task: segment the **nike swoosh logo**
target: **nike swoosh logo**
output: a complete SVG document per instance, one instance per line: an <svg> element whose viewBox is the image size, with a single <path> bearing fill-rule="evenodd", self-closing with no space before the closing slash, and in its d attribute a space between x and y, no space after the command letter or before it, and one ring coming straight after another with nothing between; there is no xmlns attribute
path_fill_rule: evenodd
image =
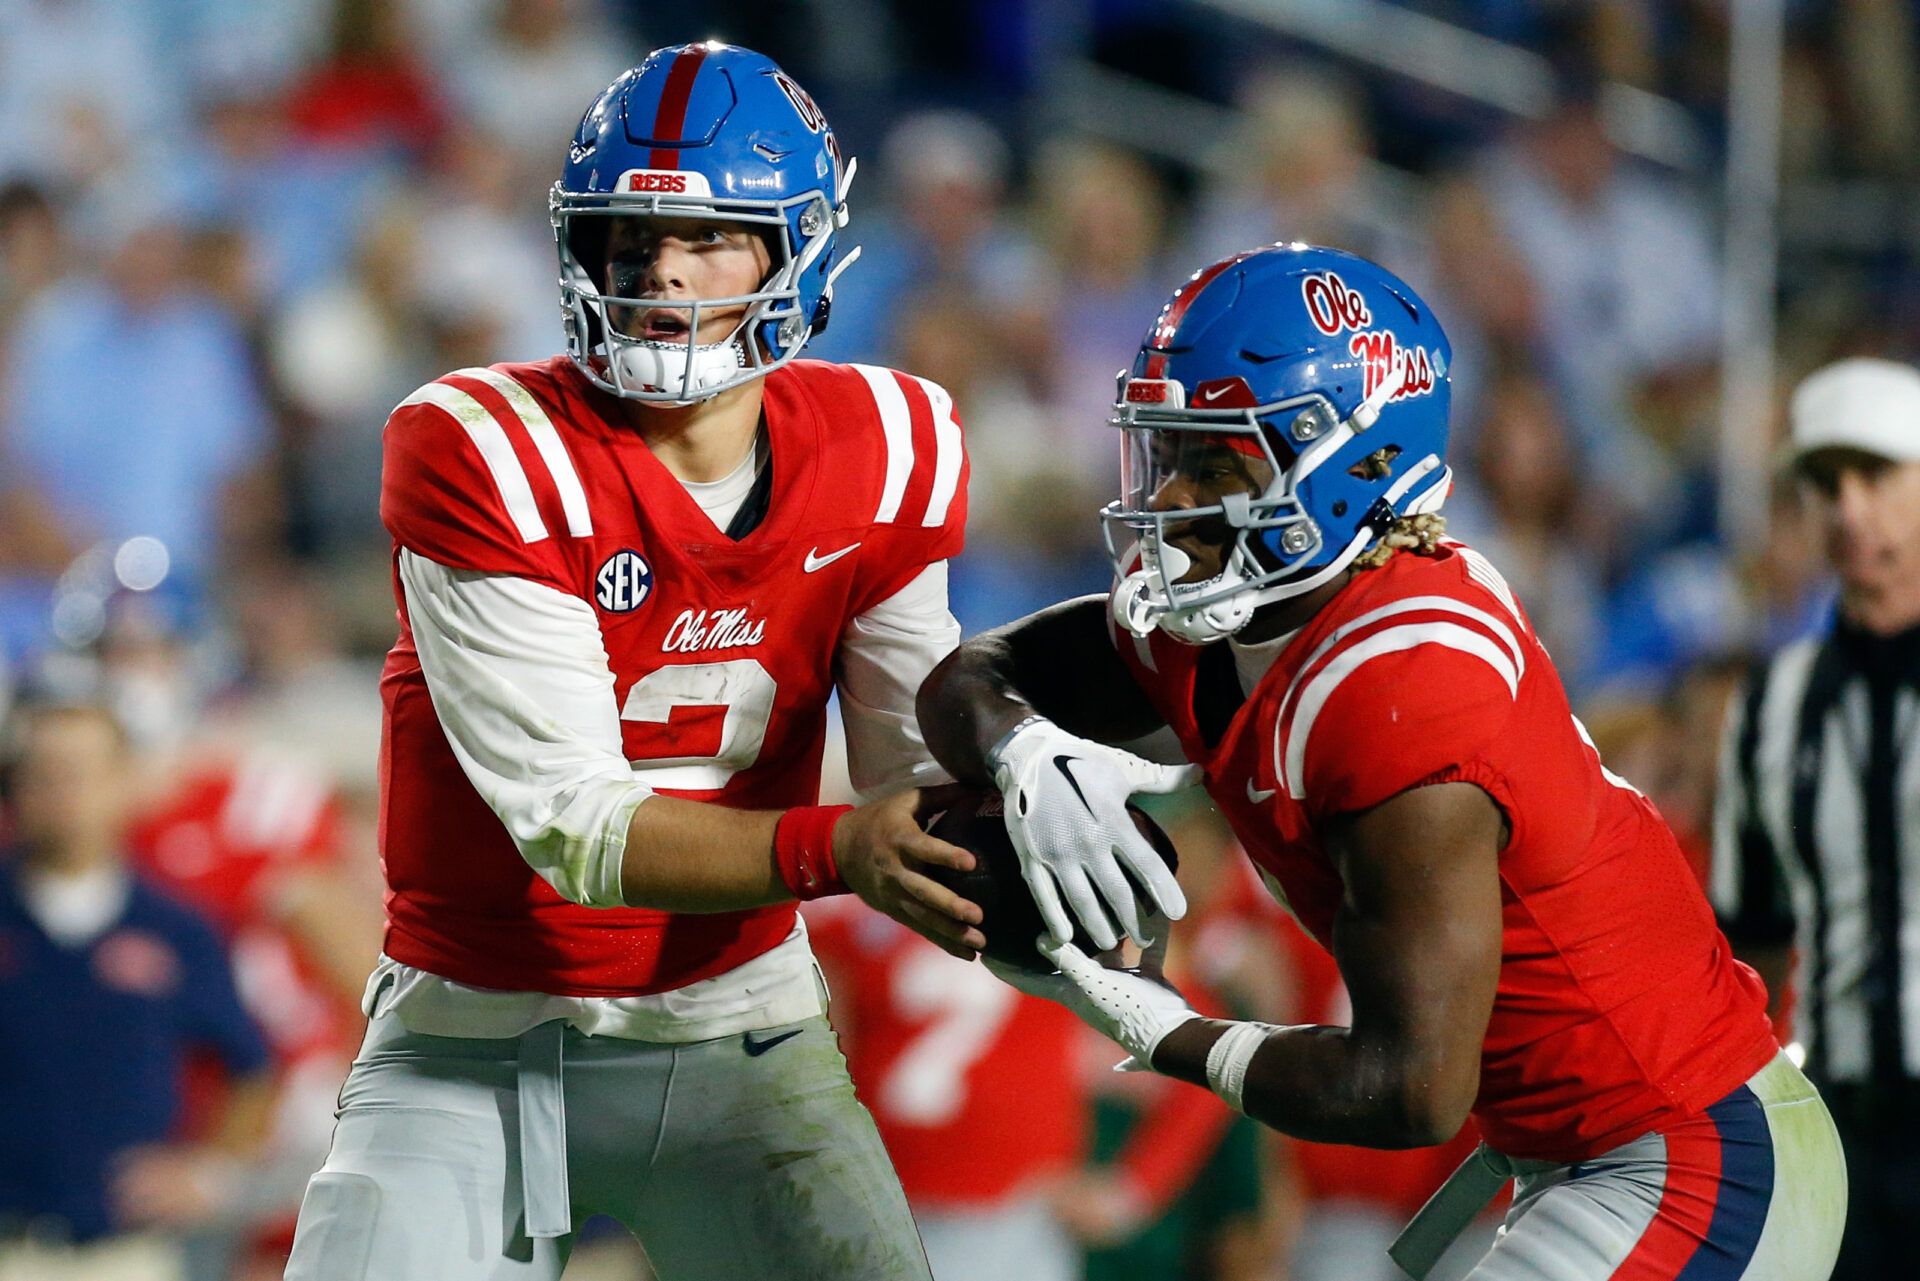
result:
<svg viewBox="0 0 1920 1281"><path fill-rule="evenodd" d="M1256 789L1253 778L1248 778L1246 786L1246 792L1249 801L1256 805L1261 804L1270 799L1277 794L1277 789Z"/></svg>
<svg viewBox="0 0 1920 1281"><path fill-rule="evenodd" d="M800 1035L805 1029L794 1029L763 1040L756 1040L753 1033L744 1034L744 1049L748 1056L759 1056L782 1043Z"/></svg>
<svg viewBox="0 0 1920 1281"><path fill-rule="evenodd" d="M1216 399L1229 389L1224 387L1219 387L1201 393L1201 399L1204 401L1211 401Z"/></svg>
<svg viewBox="0 0 1920 1281"><path fill-rule="evenodd" d="M1091 817L1093 812L1079 785L1068 767L1070 762L1077 759L1066 755L1056 755L1053 759L1056 768L1064 775L1077 798L1081 801Z"/></svg>
<svg viewBox="0 0 1920 1281"><path fill-rule="evenodd" d="M806 557L803 568L805 573L812 573L842 558L862 545L859 541L844 548L821 557L816 546Z"/></svg>

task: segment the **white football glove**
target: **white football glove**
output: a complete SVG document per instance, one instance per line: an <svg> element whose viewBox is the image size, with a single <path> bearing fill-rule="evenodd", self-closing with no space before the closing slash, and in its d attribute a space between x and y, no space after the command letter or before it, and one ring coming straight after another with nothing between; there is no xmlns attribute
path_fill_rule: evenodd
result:
<svg viewBox="0 0 1920 1281"><path fill-rule="evenodd" d="M1200 781L1198 767L1157 765L1132 754L1070 734L1044 717L1034 716L1015 728L989 755L988 761L1005 801L1005 821L1025 879L1054 942L1067 943L1074 933L1071 913L1080 920L1098 950L1108 950L1118 942L1114 921L1140 946L1148 945L1134 889L1122 867L1148 892L1150 908L1174 920L1184 915L1187 902L1174 876L1126 811L1127 800L1136 793L1168 794Z"/></svg>
<svg viewBox="0 0 1920 1281"><path fill-rule="evenodd" d="M1025 993L1061 1003L1097 1031L1120 1044L1132 1057L1116 1066L1117 1071L1151 1070L1152 1053L1169 1032L1201 1016L1164 978L1161 971L1169 928L1165 918L1155 918L1159 937L1144 954L1139 969L1111 969L1070 943L1056 943L1044 937L1038 941L1039 951L1061 972L1045 975L987 958L985 963L996 976Z"/></svg>

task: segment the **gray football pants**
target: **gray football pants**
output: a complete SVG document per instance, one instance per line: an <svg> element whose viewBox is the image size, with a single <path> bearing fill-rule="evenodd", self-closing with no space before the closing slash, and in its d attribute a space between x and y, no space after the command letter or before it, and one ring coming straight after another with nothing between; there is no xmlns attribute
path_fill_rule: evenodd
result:
<svg viewBox="0 0 1920 1281"><path fill-rule="evenodd" d="M855 1097L835 1035L824 1018L702 1042L666 1044L587 1036L552 1022L516 1040L444 1038L409 1033L389 1014L375 1016L344 1088L330 1155L307 1188L286 1278L295 1281L551 1281L562 1272L575 1228L597 1212L612 1216L636 1233L663 1281L757 1278L928 1280L929 1271L901 1188L869 1115Z"/></svg>

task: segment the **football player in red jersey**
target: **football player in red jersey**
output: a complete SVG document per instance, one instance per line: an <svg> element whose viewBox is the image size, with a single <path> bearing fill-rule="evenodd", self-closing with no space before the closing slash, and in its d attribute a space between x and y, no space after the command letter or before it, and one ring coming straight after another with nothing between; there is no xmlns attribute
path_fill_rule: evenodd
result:
<svg viewBox="0 0 1920 1281"><path fill-rule="evenodd" d="M927 1277L902 1191L833 1040L796 900L849 891L966 957L979 947L978 910L922 874L925 865L971 866L971 855L924 835L915 820L918 784L938 777L913 720L913 690L959 637L946 603L946 561L961 549L967 467L951 399L939 386L888 369L795 360L827 315L850 169L807 93L763 55L712 43L657 50L588 108L551 199L569 351L542 363L459 370L420 388L386 425L382 516L392 535L401 635L385 667L382 844L388 891L384 953L366 991L369 1032L343 1090L330 1157L307 1187L289 1278L557 1278L581 1221L602 1212L633 1228L663 1277ZM838 686L854 786L880 800L858 807L817 805L828 696Z"/></svg>
<svg viewBox="0 0 1920 1281"><path fill-rule="evenodd" d="M1202 1018L1159 977L1158 944L1135 971L1110 968L1072 946L1064 912L1049 922L1053 975L1004 974L1064 1002L1150 1068L1207 1087L1260 1121L1303 1139L1392 1149L1446 1141L1471 1113L1487 1141L1396 1242L1394 1257L1416 1277L1511 1175L1518 1178L1513 1209L1474 1278L1825 1278L1831 1271L1845 1209L1845 1164L1825 1105L1771 1038L1759 979L1733 958L1673 837L1646 798L1601 766L1517 600L1487 560L1443 535L1435 513L1446 493L1447 342L1425 304L1399 279L1352 255L1295 244L1253 250L1203 269L1169 299L1120 388L1124 497L1105 511L1120 577L1111 596L1067 602L962 646L922 687L919 717L938 758L963 782L999 782L1030 879L1095 887L1075 907L1095 940L1111 940L1128 888L1113 853L1139 762L1110 746L1169 725L1271 889L1338 962L1353 1002L1350 1026L1279 1027Z"/></svg>

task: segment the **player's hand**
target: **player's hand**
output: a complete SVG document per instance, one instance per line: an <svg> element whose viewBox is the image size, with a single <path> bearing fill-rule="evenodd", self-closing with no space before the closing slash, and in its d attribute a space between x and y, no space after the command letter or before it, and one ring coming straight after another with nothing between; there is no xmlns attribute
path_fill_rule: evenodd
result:
<svg viewBox="0 0 1920 1281"><path fill-rule="evenodd" d="M978 927L983 918L980 907L927 877L920 869L930 864L968 871L975 863L973 853L930 836L921 827L922 792L909 791L855 808L841 817L833 830L834 857L842 879L864 902L917 932L957 958L972 961L985 946L985 937Z"/></svg>
<svg viewBox="0 0 1920 1281"><path fill-rule="evenodd" d="M1145 890L1151 909L1175 920L1185 914L1186 900L1174 876L1126 811L1127 800L1136 793L1168 793L1191 785L1200 779L1197 767L1156 765L1132 754L1070 734L1044 718L1035 717L997 746L988 762L1004 797L1007 826L1027 883L1053 940L1064 944L1073 936L1072 912L1099 950L1111 949L1119 940L1115 925L1143 947L1151 940L1143 925L1134 884Z"/></svg>
<svg viewBox="0 0 1920 1281"><path fill-rule="evenodd" d="M1094 1029L1121 1045L1132 1057L1115 1068L1122 1071L1150 1070L1154 1048L1174 1029L1201 1016L1165 978L1162 971L1169 921L1157 915L1150 923L1158 927L1158 938L1144 953L1138 968L1113 968L1089 956L1072 943L1057 943L1043 936L1036 944L1044 958L1059 969L1057 974L1041 974L987 959L985 964L997 976L1023 992L1063 1004Z"/></svg>

